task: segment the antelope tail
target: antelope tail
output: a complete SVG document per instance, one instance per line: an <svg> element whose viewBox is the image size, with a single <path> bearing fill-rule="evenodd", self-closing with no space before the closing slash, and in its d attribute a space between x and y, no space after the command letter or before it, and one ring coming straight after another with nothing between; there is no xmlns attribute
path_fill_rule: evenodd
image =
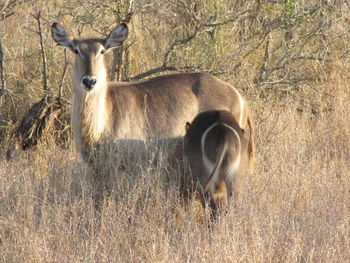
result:
<svg viewBox="0 0 350 263"><path fill-rule="evenodd" d="M210 187L213 183L214 182L216 182L216 180L219 175L220 169L222 165L223 160L227 151L227 141L225 141L224 145L222 148L222 150L218 160L217 161L213 170L205 185L204 186L204 192L207 192Z"/></svg>

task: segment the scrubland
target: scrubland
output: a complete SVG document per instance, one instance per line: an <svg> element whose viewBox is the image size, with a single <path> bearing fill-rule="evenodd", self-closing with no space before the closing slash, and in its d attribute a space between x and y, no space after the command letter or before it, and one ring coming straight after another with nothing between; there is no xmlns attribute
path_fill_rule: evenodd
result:
<svg viewBox="0 0 350 263"><path fill-rule="evenodd" d="M130 1L90 1L40 1L18 1L18 5L10 9L14 14L0 21L0 37L3 53L3 67L6 86L2 85L0 100L0 136L2 156L0 160L0 262L350 262L350 147L349 38L348 31L350 10L346 3L320 3L316 1L238 1L234 4L229 1L140 1L129 7ZM36 29L37 24L31 15L41 10L42 26L47 64L48 86L56 96L60 93L61 99L70 102L70 71L73 55L67 53L67 74L63 74L65 53L52 42L49 30L51 23L57 21L65 25L75 34L104 34L117 22L121 22L131 9L134 13L129 23L131 33L119 67L120 79L127 79L162 65L177 67L176 71L208 71L237 87L249 103L255 116L257 153L254 170L243 178L237 198L237 208L221 218L209 229L206 223L206 217L196 201L192 199L186 206L180 197L176 183L180 175L178 169L171 169L160 154L155 166L148 162L130 162L123 171L112 168L124 154L109 153L111 182L110 193L106 195L99 211L95 209L91 173L76 151L70 134L69 117L70 103L47 126L37 145L26 151L18 150L8 162L4 157L12 131L31 106L44 96L42 66L38 35L24 28ZM197 32L190 41L172 46L173 41L187 38ZM115 65L114 54L110 54L110 63Z"/></svg>

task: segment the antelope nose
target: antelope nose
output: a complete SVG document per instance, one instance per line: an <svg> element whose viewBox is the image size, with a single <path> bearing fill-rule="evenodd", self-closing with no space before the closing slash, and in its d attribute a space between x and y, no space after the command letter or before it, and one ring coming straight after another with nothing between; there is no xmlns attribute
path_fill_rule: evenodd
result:
<svg viewBox="0 0 350 263"><path fill-rule="evenodd" d="M95 85L97 81L97 79L95 77L91 76L84 76L82 79L82 81L87 90L92 90Z"/></svg>

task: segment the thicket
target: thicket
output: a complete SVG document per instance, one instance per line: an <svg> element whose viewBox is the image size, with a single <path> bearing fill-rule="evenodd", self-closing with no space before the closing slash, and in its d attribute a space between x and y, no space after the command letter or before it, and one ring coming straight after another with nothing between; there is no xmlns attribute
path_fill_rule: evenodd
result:
<svg viewBox="0 0 350 263"><path fill-rule="evenodd" d="M349 54L349 5L343 1L261 1L195 0L147 1L119 0L98 1L94 0L61 1L5 0L0 6L0 133L1 149L14 147L12 142L6 144L10 136L15 137L20 148L26 149L36 144L43 130L53 134L57 142L66 148L70 143L69 115L71 92L70 68L74 57L62 48L55 46L50 34L50 25L57 20L76 36L93 35L106 36L115 25L121 22L127 22L130 28L130 35L123 48L115 50L109 57L110 79L128 81L140 79L170 72L189 71L207 71L231 83L243 93L255 110L258 124L269 116L261 116L261 107L272 106L283 106L287 98L295 104L295 110L315 115L327 111L331 111L334 100L333 88L324 84L329 83L340 65L347 65Z"/></svg>

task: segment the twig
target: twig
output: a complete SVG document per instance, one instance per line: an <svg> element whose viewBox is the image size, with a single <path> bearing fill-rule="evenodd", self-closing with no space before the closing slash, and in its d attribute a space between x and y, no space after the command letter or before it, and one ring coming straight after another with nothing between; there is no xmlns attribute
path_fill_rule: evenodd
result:
<svg viewBox="0 0 350 263"><path fill-rule="evenodd" d="M3 2L4 3L0 3L0 21L2 21L15 14L15 12L11 10L18 4L23 4L23 3L31 1L32 0L6 0L1 2Z"/></svg>
<svg viewBox="0 0 350 263"><path fill-rule="evenodd" d="M34 30L26 27L24 28L34 33L38 34L39 38L40 46L42 61L42 70L43 84L43 88L45 92L46 90L46 94L50 100L52 96L52 92L48 85L47 63L47 59L46 56L44 43L43 36L41 21L41 11L38 12L38 13L30 15L37 21L38 30Z"/></svg>
<svg viewBox="0 0 350 263"><path fill-rule="evenodd" d="M46 92L47 90L47 93L51 93L51 92L48 87L48 83L47 68L47 62L45 50L43 39L43 37L41 25L41 13L40 10L36 16L32 16L37 20L38 26L39 36L40 40L40 44L42 56L43 74L43 87Z"/></svg>
<svg viewBox="0 0 350 263"><path fill-rule="evenodd" d="M132 81L134 81L142 79L148 76L153 74L162 72L167 71L174 71L178 70L178 68L174 66L159 66L161 67L154 68L148 71L135 76L127 79L127 80Z"/></svg>
<svg viewBox="0 0 350 263"><path fill-rule="evenodd" d="M2 21L15 14L15 12L12 12L8 13L0 13L0 21Z"/></svg>
<svg viewBox="0 0 350 263"><path fill-rule="evenodd" d="M334 60L332 59L322 58L318 57L308 56L295 56L291 58L293 59L291 60L315 60L327 62L331 62Z"/></svg>
<svg viewBox="0 0 350 263"><path fill-rule="evenodd" d="M269 58L270 58L269 46L270 42L269 40L269 36L268 34L266 41L265 48L265 52L262 65L261 66L259 72L259 81L261 82L266 80L267 63Z"/></svg>
<svg viewBox="0 0 350 263"><path fill-rule="evenodd" d="M176 4L181 4L182 8L186 9L189 14L192 18L198 25L197 25L193 34L188 37L183 39L175 40L170 46L166 52L164 56L163 62L162 66L165 67L169 66L168 64L170 55L176 46L184 44L186 44L196 37L200 32L203 28L210 27L217 27L228 24L235 21L240 17L247 13L251 12L252 10L253 9L248 9L239 13L232 18L221 22L213 23L204 23L195 15L193 11L188 5L181 1L180 1Z"/></svg>
<svg viewBox="0 0 350 263"><path fill-rule="evenodd" d="M224 71L205 69L200 67L190 66L179 67L173 66L159 66L161 67L154 68L145 72L140 74L133 77L122 79L122 81L136 81L144 78L153 74L154 74L166 71L170 71L187 72L197 70L195 71L207 72L211 74L216 76L226 74L228 74L228 72L222 72ZM235 65L233 70L235 70L242 65L239 63Z"/></svg>
<svg viewBox="0 0 350 263"><path fill-rule="evenodd" d="M203 26L200 26L196 28L194 33L188 37L184 39L175 40L170 46L166 53L165 53L163 61L163 65L161 66L166 67L168 64L170 55L173 50L174 50L175 46L188 43L189 42L196 37L198 33L202 27Z"/></svg>
<svg viewBox="0 0 350 263"><path fill-rule="evenodd" d="M215 23L207 23L203 24L203 26L208 27L216 27L228 24L235 21L239 18L245 14L253 11L252 9L248 9L246 10L241 12L232 18L227 20Z"/></svg>
<svg viewBox="0 0 350 263"><path fill-rule="evenodd" d="M265 134L264 132L264 138L259 138L260 140L260 147L264 148L267 143L271 141L273 136L283 133L288 127L290 125L287 123L281 127L278 131L277 129L277 125L279 121L282 111L281 109L277 114L277 115L271 126Z"/></svg>
<svg viewBox="0 0 350 263"><path fill-rule="evenodd" d="M301 82L312 81L321 81L321 77L309 77L296 79L284 80L287 79L287 76L283 78L283 79L275 81L265 81L258 84L261 85L294 85Z"/></svg>
<svg viewBox="0 0 350 263"><path fill-rule="evenodd" d="M5 0L4 3L0 4L0 12L4 12L6 9L13 8L16 4L19 1L15 0Z"/></svg>
<svg viewBox="0 0 350 263"><path fill-rule="evenodd" d="M193 13L191 8L186 4L180 1L176 4L180 4L189 14L192 18L197 24L193 33L189 36L183 39L178 39L173 42L169 47L167 51L165 52L162 65L130 78L125 79L123 80L134 81L139 80L148 76L154 74L166 71L187 71L195 69L198 69L198 67L191 66L181 67L177 67L169 64L170 57L176 46L186 44L195 38L199 34L204 31L202 29L210 27L218 27L236 21L240 17L247 13L251 12L253 9L248 9L238 14L232 18L221 22L213 23L204 23ZM235 69L242 65L239 63ZM221 72L216 72L216 74L224 74ZM203 71L208 71L206 70L200 69Z"/></svg>
<svg viewBox="0 0 350 263"><path fill-rule="evenodd" d="M13 8L14 4L15 6L16 0L5 0L5 2L1 4L0 5L0 13L2 18L5 17L6 16L5 12L7 8L8 9ZM0 19L2 20L4 19Z"/></svg>
<svg viewBox="0 0 350 263"><path fill-rule="evenodd" d="M198 18L196 14L195 14L190 6L182 1L177 1L172 3L179 5L186 10L193 20L201 26L206 27L216 27L228 24L235 21L240 17L247 13L254 11L253 9L247 9L239 13L233 17L229 19L220 22L212 23L203 23L200 18Z"/></svg>
<svg viewBox="0 0 350 263"><path fill-rule="evenodd" d="M1 83L0 92L0 96L5 93L6 89L6 83L3 64L3 59L4 55L2 47L1 38L0 40L0 77Z"/></svg>
<svg viewBox="0 0 350 263"><path fill-rule="evenodd" d="M62 88L66 74L68 65L69 64L67 58L67 49L64 49L64 59L65 61L61 77L61 79L60 83L58 87L58 98L60 101L62 93Z"/></svg>
<svg viewBox="0 0 350 263"><path fill-rule="evenodd" d="M24 26L24 30L25 29L31 32L36 34L40 34L40 32L31 28L30 28L26 26Z"/></svg>

